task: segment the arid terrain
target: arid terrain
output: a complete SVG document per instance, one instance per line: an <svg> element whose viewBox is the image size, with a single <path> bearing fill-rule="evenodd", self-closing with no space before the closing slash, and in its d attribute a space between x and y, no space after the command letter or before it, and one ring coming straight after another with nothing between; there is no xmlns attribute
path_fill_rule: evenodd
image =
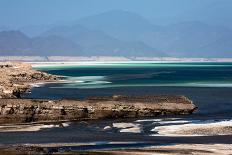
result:
<svg viewBox="0 0 232 155"><path fill-rule="evenodd" d="M18 62L4 62L0 63L0 73L1 71L0 78L0 98L20 98L21 93L22 93L30 89L30 84L41 82L55 81L57 79L56 76L52 75L42 72L33 70L30 64Z"/></svg>

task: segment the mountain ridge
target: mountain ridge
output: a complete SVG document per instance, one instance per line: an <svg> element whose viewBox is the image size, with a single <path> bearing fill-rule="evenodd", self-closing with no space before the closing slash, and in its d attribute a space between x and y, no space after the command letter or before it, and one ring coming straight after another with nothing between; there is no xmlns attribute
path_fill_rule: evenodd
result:
<svg viewBox="0 0 232 155"><path fill-rule="evenodd" d="M4 55L8 52L14 54L21 50L21 53L28 54L59 55L92 56L123 56L128 57L133 56L162 57L166 56L175 57L224 57L231 56L232 44L230 44L230 40L232 40L232 30L228 27L217 25L210 25L199 20L191 21L187 21L166 25L156 25L147 19L139 15L139 14L127 11L114 10L79 19L73 22L51 25L46 28L42 27L44 31L35 37L24 36L21 40L13 35L11 39L7 37L9 40L5 43L3 38L1 43L0 41L0 53ZM4 33L0 33L0 39L2 34Z"/></svg>

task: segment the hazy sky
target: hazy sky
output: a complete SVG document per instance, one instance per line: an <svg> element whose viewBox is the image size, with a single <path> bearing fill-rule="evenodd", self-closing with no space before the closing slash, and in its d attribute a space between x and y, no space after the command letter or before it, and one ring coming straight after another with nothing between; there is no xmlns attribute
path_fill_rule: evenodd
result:
<svg viewBox="0 0 232 155"><path fill-rule="evenodd" d="M110 10L117 9L131 11L136 12L150 19L162 18L172 16L176 17L187 10L196 10L202 7L206 7L212 3L221 2L230 0L0 0L0 25L15 27L27 25L33 25L50 24L56 22L64 21L75 20L79 18L99 13Z"/></svg>

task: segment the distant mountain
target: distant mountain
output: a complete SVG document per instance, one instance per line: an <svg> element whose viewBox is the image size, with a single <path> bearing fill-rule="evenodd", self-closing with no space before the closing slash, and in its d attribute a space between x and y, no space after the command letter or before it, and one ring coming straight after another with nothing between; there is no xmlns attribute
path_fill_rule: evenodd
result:
<svg viewBox="0 0 232 155"><path fill-rule="evenodd" d="M65 55L69 56L73 56L82 55L83 54L82 50L83 50L81 46L77 44L70 40L63 38L59 36L50 36L46 37L37 37L32 39L31 42L31 50L35 52L37 55L48 56L55 56L53 55L60 56L65 56Z"/></svg>
<svg viewBox="0 0 232 155"><path fill-rule="evenodd" d="M165 26L158 26L154 25L144 18L137 14L125 11L115 10L84 18L80 19L74 24L78 24L93 30L99 30L108 34L119 40L130 42L134 42L135 41L144 43L148 46L153 48L160 52L166 53L170 56L181 57L217 57L225 50L232 49L232 45L228 44L220 48L221 51L211 53L210 51L215 51L214 47L217 45L216 41L220 41L221 38L226 38L230 40L232 39L232 34L231 29L224 26L214 26L207 24L203 22L195 21L182 22ZM207 51L205 46L216 43L216 45L207 48ZM204 14L201 15L204 16Z"/></svg>
<svg viewBox="0 0 232 155"><path fill-rule="evenodd" d="M227 58L228 57L232 57L232 48L231 50L232 41L231 36L223 38L222 38L202 47L202 51L207 52L205 53L209 53L215 57L223 57Z"/></svg>
<svg viewBox="0 0 232 155"><path fill-rule="evenodd" d="M152 31L156 31L160 27L158 26L152 25L149 20L135 13L119 10L113 10L111 11L105 12L100 14L84 18L81 19L76 21L76 24L79 24L87 28L94 30L99 30L104 32L121 40L127 41L131 40L135 40L141 35L144 33L148 33Z"/></svg>
<svg viewBox="0 0 232 155"><path fill-rule="evenodd" d="M81 47L71 41L56 36L44 37L29 38L21 32L19 31L4 31L0 32L0 55L52 55L81 55Z"/></svg>
<svg viewBox="0 0 232 155"><path fill-rule="evenodd" d="M185 21L161 26L161 25L158 26L138 14L126 11L116 10L106 12L77 20L73 22L52 25L43 27L44 26L31 27L23 29L24 32L31 35L29 37L18 31L6 31L0 33L0 54L18 53L25 54L56 55L69 55L92 56L122 56L129 57L133 56L154 57L168 56L179 57L232 57L232 28L224 26L226 25L230 25L229 15L226 14L230 12L229 8L225 3L218 5L215 3L211 3L211 5L204 9L199 9L199 14L195 10L194 14L190 11L188 15L199 17L194 21ZM219 22L213 23L210 18L210 12L216 10L225 9L215 17L224 21L224 24ZM187 19L186 15L182 15L183 20ZM225 14L225 17L221 16Z"/></svg>
<svg viewBox="0 0 232 155"><path fill-rule="evenodd" d="M42 33L53 27L53 25L37 25L39 26L34 25L36 26L30 25L26 26L25 26L18 28L18 30L30 37L36 37L40 35Z"/></svg>
<svg viewBox="0 0 232 155"><path fill-rule="evenodd" d="M30 38L29 38L20 32L18 31L3 31L1 32L0 33L0 54L3 55L33 55L33 54L30 48L31 44L31 42Z"/></svg>
<svg viewBox="0 0 232 155"><path fill-rule="evenodd" d="M93 55L96 56L145 56L143 55L152 56L162 56L166 55L160 52L140 41L124 41L114 38L102 31L98 30L92 30L79 25L75 25L71 26L65 26L55 27L47 31L40 36L52 36L50 35L60 36L67 39L71 40L76 43L82 45L84 51L83 55L89 56Z"/></svg>
<svg viewBox="0 0 232 155"><path fill-rule="evenodd" d="M153 49L141 42L124 42L110 37L103 33L97 32L93 32L81 27L67 28L62 27L58 28L55 28L49 31L47 36L43 36L31 38L19 31L4 31L0 32L0 55L29 55L52 56L60 56L64 55L69 56L144 56L144 52L148 56L161 56L161 53L157 52ZM54 33L58 31L60 33ZM62 34L66 34L63 37ZM77 43L81 43L81 45Z"/></svg>
<svg viewBox="0 0 232 155"><path fill-rule="evenodd" d="M200 22L181 22L183 23L173 24L168 26L164 26L157 31L152 32L144 35L140 40L151 46L153 45L157 48L163 51L166 51L170 56L185 57L217 57L225 50L232 49L232 45L228 44L220 49L222 51L216 51L219 53L214 53L211 51L215 51L215 46L217 46L217 42L221 40L221 38L226 38L230 40L232 39L232 31L227 28L219 26L213 26ZM209 50L205 50L206 45ZM209 46L207 45L216 44L213 46Z"/></svg>

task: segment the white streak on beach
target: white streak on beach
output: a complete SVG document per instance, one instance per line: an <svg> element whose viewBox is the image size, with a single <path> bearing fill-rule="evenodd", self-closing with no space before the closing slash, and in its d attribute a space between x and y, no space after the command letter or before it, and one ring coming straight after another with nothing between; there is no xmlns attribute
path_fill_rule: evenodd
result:
<svg viewBox="0 0 232 155"><path fill-rule="evenodd" d="M102 129L105 130L110 130L111 128L111 126L106 126Z"/></svg>
<svg viewBox="0 0 232 155"><path fill-rule="evenodd" d="M24 132L39 131L43 129L59 128L60 127L67 127L71 124L69 123L63 123L59 124L30 124L14 125L4 125L0 126L0 132Z"/></svg>
<svg viewBox="0 0 232 155"><path fill-rule="evenodd" d="M182 119L180 118L164 118L162 119L147 119L137 120L134 122L155 122L168 121L173 121Z"/></svg>
<svg viewBox="0 0 232 155"><path fill-rule="evenodd" d="M193 121L187 120L177 120L175 121L165 121L155 122L152 124L156 124L157 123L161 125L170 124L179 124L186 123L190 123Z"/></svg>
<svg viewBox="0 0 232 155"><path fill-rule="evenodd" d="M119 128L120 130L120 132L125 133L141 133L142 131L142 126L141 128L140 124L132 123L113 123L113 127L115 128Z"/></svg>
<svg viewBox="0 0 232 155"><path fill-rule="evenodd" d="M151 136L161 136L159 135L168 136L193 136L212 135L225 135L232 134L232 120L212 121L214 120L207 121L203 121L195 120L190 123L184 124L173 125L159 126L151 130L152 132L156 132L159 134L154 134Z"/></svg>

